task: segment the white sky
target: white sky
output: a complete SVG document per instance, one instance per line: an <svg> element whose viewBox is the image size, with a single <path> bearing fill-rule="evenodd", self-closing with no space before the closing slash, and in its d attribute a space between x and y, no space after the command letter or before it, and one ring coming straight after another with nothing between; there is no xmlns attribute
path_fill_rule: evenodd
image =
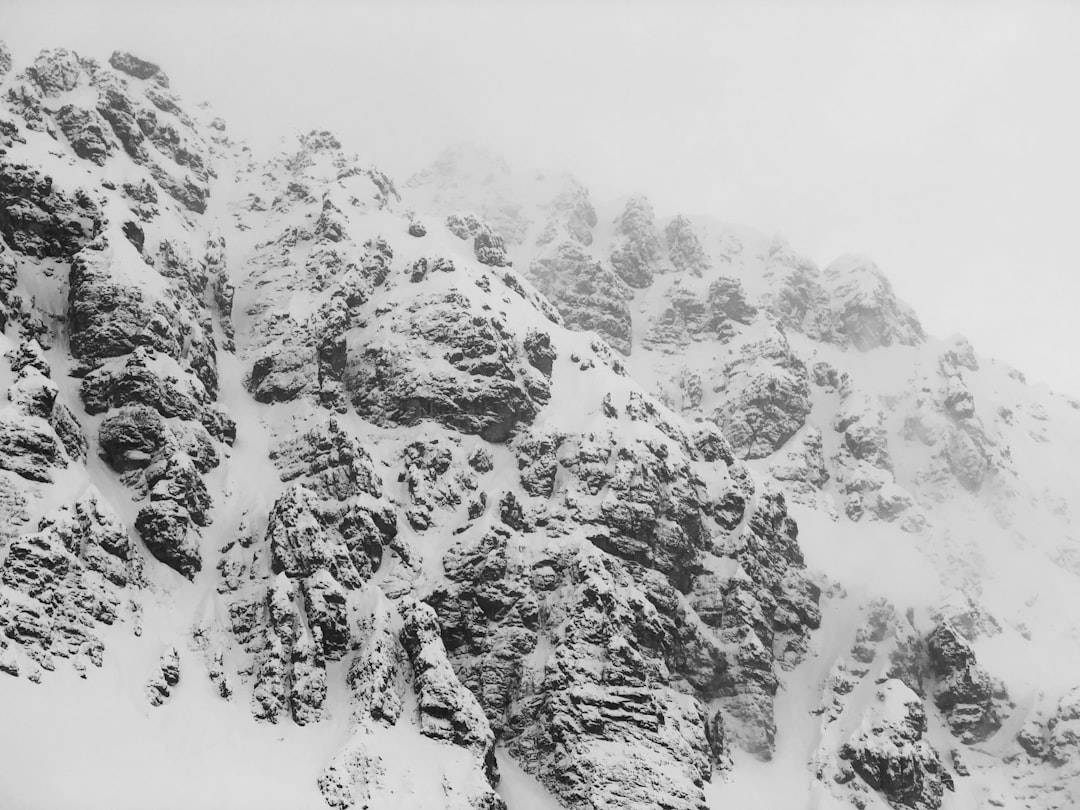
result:
<svg viewBox="0 0 1080 810"><path fill-rule="evenodd" d="M129 50L161 65L188 101L209 100L239 136L258 142L314 127L327 128L401 182L447 145L466 139L490 144L516 163L571 169L600 197L634 191L647 192L660 213L707 213L787 236L794 248L823 265L843 251L872 255L933 334L965 333L981 354L1001 357L1037 379L1080 397L1080 318L1080 254L1074 244L1080 223L1080 3L836 2L541 2L191 3L0 0L0 35L19 56L61 45L104 60L114 48Z"/></svg>

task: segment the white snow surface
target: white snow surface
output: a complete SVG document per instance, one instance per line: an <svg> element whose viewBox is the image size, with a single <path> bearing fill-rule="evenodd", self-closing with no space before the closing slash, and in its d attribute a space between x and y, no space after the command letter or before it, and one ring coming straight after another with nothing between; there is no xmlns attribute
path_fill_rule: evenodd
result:
<svg viewBox="0 0 1080 810"><path fill-rule="evenodd" d="M1001 731L964 755L971 771L943 801L945 810L979 810L990 806L1041 807L1038 788L1080 801L1080 783L1065 770L1000 761L1017 750L1013 737L1024 722L1080 684L1080 466L1080 404L1046 389L1026 385L1013 370L988 358L961 373L992 442L1008 449L1008 463L977 493L955 486L944 492L918 478L930 459L930 449L902 438L921 392L938 385L939 355L955 344L934 338L915 346L893 345L862 352L787 332L792 349L808 366L827 360L883 411L898 485L911 495L930 521L922 532L904 532L896 522L845 517L836 481L825 484L814 503L791 502L806 562L824 591L822 624L804 661L783 675L777 705L778 749L769 763L736 751L731 772L716 771L706 793L710 808L826 810L851 806L845 797L814 777L810 763L835 752L817 714L830 673L850 648L868 602L884 597L902 614L911 608L920 630L929 631L932 614L959 594L972 597L1001 624L1001 632L972 640L981 665L1008 688L1011 702ZM326 808L315 779L352 733L344 670L331 666L324 721L301 727L287 720L274 725L254 722L242 686L238 699L223 701L207 677L205 656L190 645L192 627L226 640L230 632L226 608L217 592L216 557L247 515L264 516L284 487L267 452L310 417L311 404L257 405L244 387L244 351L255 342L246 313L260 292L238 275L257 261L259 242L288 225L288 214L267 218L268 235L236 227L264 168L237 144L218 150L206 226L179 212L158 219L160 234L193 243L219 230L227 234L228 265L235 274L237 354L220 353L221 403L239 424L237 442L207 480L214 497L213 523L202 533L203 571L191 584L141 551L151 584L141 595L141 636L124 620L103 631L105 664L80 676L63 661L38 684L0 674L0 807L21 810L160 808ZM705 339L671 354L642 347L642 337L676 283L704 294L714 276L741 280L752 303L773 291L774 280L766 270L773 239L703 217L692 217L713 269L700 280L659 272L652 287L634 293L635 342L626 380L606 373L602 389L572 371L569 352L590 356L590 334L562 334L550 402L535 419L538 426L582 432L602 428L601 399L635 390L663 393L679 412L682 393L675 379L684 369L701 375L706 393L701 406L681 413L688 422L706 417L723 398L723 366L742 344L773 328L764 313L727 344ZM356 225L368 235L403 231L409 209L429 226L425 240L395 240L395 268L423 255L446 255L464 266L474 262L470 243L456 239L441 223L448 212L472 212L516 233L508 248L519 271L528 267L551 200L574 181L559 174L514 171L500 158L466 148L449 151L435 166L398 187L403 199L389 210L361 214ZM374 738L382 757L401 766L379 808L440 808L442 784L428 777L460 767L460 750L427 740L407 720ZM48 512L96 485L135 539L133 495L96 456L97 417L78 414L91 446L87 465L60 470L51 485L31 486L5 473L3 485L25 489L30 529ZM119 184L140 174L121 152L99 171L41 132L31 134L10 156L44 169L60 188L93 187L118 214L124 198L99 189L99 173ZM500 749L501 795L511 810L553 810L559 803ZM44 266L19 290L47 315L62 316L66 306L66 268ZM108 266L117 278L155 295L164 283L116 232ZM181 683L165 706L150 707L144 689L163 651L173 644L180 652ZM839 452L842 441L832 423L841 406L840 394L811 385L811 423L822 432L827 460ZM352 414L339 417L372 439L372 458L385 459L426 429L374 429ZM275 286L293 267L268 271L267 284L300 322L321 304L316 295ZM63 399L78 411L78 381L67 376L71 363L62 340L46 353ZM591 253L606 262L619 205L599 206ZM944 759L959 744L933 715L929 737ZM424 537L423 558L438 563L454 527ZM862 716L872 691L867 683L851 694L841 722ZM547 323L534 307L515 297L512 316L524 323ZM494 477L515 477L514 460L496 446ZM416 294L417 287L402 284L389 290L383 306ZM424 294L450 288L458 279L434 273ZM440 566L428 564L417 588L430 588L442 575ZM772 456L749 464L758 480L768 479ZM851 297L877 292L876 278L850 293ZM11 386L8 364L0 362L0 386ZM7 334L0 338L3 353L19 345ZM463 448L484 443L464 436Z"/></svg>

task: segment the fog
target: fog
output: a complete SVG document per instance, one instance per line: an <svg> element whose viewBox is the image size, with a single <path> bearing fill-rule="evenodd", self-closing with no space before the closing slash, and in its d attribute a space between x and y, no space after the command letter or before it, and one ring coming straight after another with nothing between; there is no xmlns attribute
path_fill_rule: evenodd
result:
<svg viewBox="0 0 1080 810"><path fill-rule="evenodd" d="M66 46L102 60L118 48L160 63L185 99L209 101L237 135L265 147L297 131L323 127L401 181L448 145L467 139L492 146L516 164L573 171L599 198L637 191L648 193L659 213L703 213L785 235L796 249L823 265L844 251L872 255L933 334L965 333L980 354L1000 357L1036 379L1080 397L1080 367L1071 356L1080 343L1080 275L1074 237L1080 217L1079 5L1062 3L524 3L78 3L2 0L0 35L21 59L44 47Z"/></svg>

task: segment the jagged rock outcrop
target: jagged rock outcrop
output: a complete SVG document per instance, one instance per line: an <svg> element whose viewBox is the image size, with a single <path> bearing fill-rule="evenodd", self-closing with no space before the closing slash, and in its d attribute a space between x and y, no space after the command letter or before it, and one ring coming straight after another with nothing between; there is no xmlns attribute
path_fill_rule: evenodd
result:
<svg viewBox="0 0 1080 810"><path fill-rule="evenodd" d="M994 701L1001 687L995 687L987 673L977 664L971 647L947 619L935 627L927 639L927 647L931 671L936 681L933 693L935 704L945 715L952 733L965 743L981 742L998 730L1002 723Z"/></svg>
<svg viewBox="0 0 1080 810"><path fill-rule="evenodd" d="M350 346L345 375L345 387L357 412L375 422L413 425L428 417L463 432L478 434L493 442L507 439L519 423L529 423L549 396L549 381L531 366L504 320L479 311L464 295L451 293L444 296L425 296L408 307L409 321L380 324L377 335L360 335L355 346Z"/></svg>
<svg viewBox="0 0 1080 810"><path fill-rule="evenodd" d="M576 182L571 180L568 188L557 195L550 205L551 218L537 239L537 246L542 247L556 240L563 232L582 246L589 247L593 242L592 229L596 227L598 219L587 190Z"/></svg>
<svg viewBox="0 0 1080 810"><path fill-rule="evenodd" d="M670 304L653 322L647 337L647 344L669 353L677 352L692 342L714 339L726 342L734 336L737 324L749 324L757 313L757 308L748 303L741 282L722 276L711 282L704 297L685 287L678 280L666 291Z"/></svg>
<svg viewBox="0 0 1080 810"><path fill-rule="evenodd" d="M109 63L115 69L141 80L154 79L155 83L164 88L170 87L168 79L158 66L150 62L141 59L128 52L114 51L110 58Z"/></svg>
<svg viewBox="0 0 1080 810"><path fill-rule="evenodd" d="M629 302L632 298L632 292L616 273L606 267L579 245L569 241L550 245L529 267L529 279L556 305L567 328L584 331L591 330L603 337L616 350L628 355L632 348L632 322Z"/></svg>
<svg viewBox="0 0 1080 810"><path fill-rule="evenodd" d="M5 160L0 167L0 206L5 213L0 218L0 235L12 250L23 255L41 258L69 259L97 237L101 228L101 213L97 202L81 189L72 194L57 187L52 178L27 165Z"/></svg>
<svg viewBox="0 0 1080 810"><path fill-rule="evenodd" d="M112 625L127 614L128 608L124 601L128 587L141 581L141 564L122 524L96 491L89 491L81 498L52 512L41 519L36 533L25 534L10 542L0 563L0 636L15 642L31 664L27 671L54 670L57 658L69 658L77 670L85 671L87 665L101 666L105 650L98 629L100 625Z"/></svg>
<svg viewBox="0 0 1080 810"><path fill-rule="evenodd" d="M610 257L611 265L619 277L631 288L644 288L651 284L654 276L660 269L661 246L656 231L655 216L651 205L645 197L638 195L629 199L624 210L615 221L615 230Z"/></svg>
<svg viewBox="0 0 1080 810"><path fill-rule="evenodd" d="M710 267L710 262L693 228L691 221L684 215L680 214L671 220L665 228L665 234L670 262L675 270L689 273L700 278Z"/></svg>
<svg viewBox="0 0 1080 810"><path fill-rule="evenodd" d="M881 792L894 806L911 808L915 810L936 810L941 807L944 788L952 788L951 778L944 770L937 751L925 740L926 718L918 696L897 680L889 679L882 684L859 728L839 752L840 758L849 764L853 776L857 775L869 788Z"/></svg>
<svg viewBox="0 0 1080 810"><path fill-rule="evenodd" d="M1078 712L1065 649L1080 623L1068 592L1077 563L1070 477L1060 454L1080 437L1079 404L1026 386L1020 373L977 357L965 339L930 340L872 263L845 256L822 271L782 241L686 214L659 224L642 196L611 212L569 176L520 172L470 147L451 150L401 188L327 131L311 130L278 156L248 147L208 109L183 105L158 65L118 52L106 64L58 49L14 69L0 46L0 323L4 396L0 406L0 667L10 700L51 702L51 668L86 674L87 701L58 702L72 724L80 706L126 699L124 679L90 677L115 651L168 729L183 667L183 709L199 712L211 740L223 715L205 701L235 700L263 723L333 728L270 732L296 776L336 809L407 806L421 810L505 810L496 785L495 745L570 810L703 810L740 792L745 751L788 780L812 738L811 790L856 803L938 810L955 773L962 801L1062 809L1076 803ZM10 728L0 795L19 784L19 759ZM57 757L77 734L17 735ZM238 758L260 750L228 719ZM140 712L115 711L118 735L138 728ZM1030 653L1046 674L1006 665ZM183 745L169 767L189 768ZM121 759L140 768L138 745Z"/></svg>
<svg viewBox="0 0 1080 810"><path fill-rule="evenodd" d="M808 373L804 364L791 350L784 335L778 331L762 340L745 344L723 370L727 379L724 404L713 416L731 443L737 457L754 459L766 456L777 450L803 426L806 416L810 411Z"/></svg>
<svg viewBox="0 0 1080 810"><path fill-rule="evenodd" d="M1080 743L1080 689L1073 688L1054 704L1046 705L1045 699L1017 736L1017 741L1027 755L1036 760L1050 763L1056 767L1075 766L1077 753Z"/></svg>
<svg viewBox="0 0 1080 810"><path fill-rule="evenodd" d="M872 262L860 256L843 256L830 264L824 272L823 283L832 300L833 315L839 332L847 337L856 348L863 351L896 343L903 345L917 345L925 338L921 325L911 309L897 299L888 280Z"/></svg>
<svg viewBox="0 0 1080 810"><path fill-rule="evenodd" d="M482 222L472 215L450 215L446 221L447 226L455 236L461 239L472 239L474 255L481 264L497 267L506 267L512 264L506 253L505 245L502 237L495 233L490 226Z"/></svg>
<svg viewBox="0 0 1080 810"><path fill-rule="evenodd" d="M650 440L620 441L618 435L519 437L513 445L527 499L515 498L516 516L507 525L462 538L442 558L448 584L426 597L442 618L443 641L464 682L477 693L492 725L507 736L515 756L573 808L601 800L616 806L647 806L658 784L674 807L699 808L703 803L701 787L730 744L739 743L767 758L771 750L772 709L777 661L799 659L808 630L820 622L817 590L801 575L802 561L782 497L765 494L742 532L723 545L711 546L706 526L723 516L736 529L749 499L721 487L722 495L706 496L697 470L732 457L719 436L698 443L713 452L698 451L652 402L633 394L620 410L612 403L609 414L656 432ZM530 545L586 525L593 550L549 551L531 564L521 557L515 537L530 532ZM726 559L731 575L710 574L712 554ZM540 646L550 650L540 667L525 664ZM618 758L606 754L614 745L625 754ZM720 713L703 708L712 700Z"/></svg>
<svg viewBox="0 0 1080 810"><path fill-rule="evenodd" d="M848 339L838 324L829 291L823 283L820 270L808 259L795 253L782 238L776 237L770 242L764 274L772 283L772 287L764 297L763 304L768 311L777 317L780 324L786 329L805 334L812 339L844 345Z"/></svg>
<svg viewBox="0 0 1080 810"><path fill-rule="evenodd" d="M147 684L147 693L149 702L153 706L159 706L172 696L172 691L180 683L180 662L178 650L173 645L161 655L158 668Z"/></svg>

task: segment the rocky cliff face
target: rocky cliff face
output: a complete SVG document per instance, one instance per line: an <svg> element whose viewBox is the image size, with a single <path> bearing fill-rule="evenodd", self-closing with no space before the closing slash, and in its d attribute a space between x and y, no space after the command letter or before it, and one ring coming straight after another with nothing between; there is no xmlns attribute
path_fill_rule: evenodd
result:
<svg viewBox="0 0 1080 810"><path fill-rule="evenodd" d="M0 49L0 307L6 399L0 418L0 707L49 716L40 701L68 689L109 706L146 706L116 726L137 737L150 712L174 735L185 718L249 742L234 762L272 758L262 736L270 726L287 752L314 751L266 779L295 790L295 806L457 808L698 809L728 806L750 778L760 796L785 781L822 806L889 804L931 810L967 799L1063 808L1071 800L1073 691L1008 661L1017 648L1056 662L1056 646L1080 627L1069 593L1077 572L1069 487L1037 471L1059 455L1051 441L1080 442L1080 404L1026 388L1018 374L978 359L965 340L933 341L870 261L845 256L822 272L782 242L683 215L664 220L641 195L605 210L571 177L516 175L506 162L468 148L452 150L402 185L350 154L332 133L312 130L282 155L256 155L204 109L186 107L157 65L119 52L105 64L60 49L13 67ZM0 795L29 795L16 769L0 777ZM33 757L33 745L5 732L0 751Z"/></svg>

